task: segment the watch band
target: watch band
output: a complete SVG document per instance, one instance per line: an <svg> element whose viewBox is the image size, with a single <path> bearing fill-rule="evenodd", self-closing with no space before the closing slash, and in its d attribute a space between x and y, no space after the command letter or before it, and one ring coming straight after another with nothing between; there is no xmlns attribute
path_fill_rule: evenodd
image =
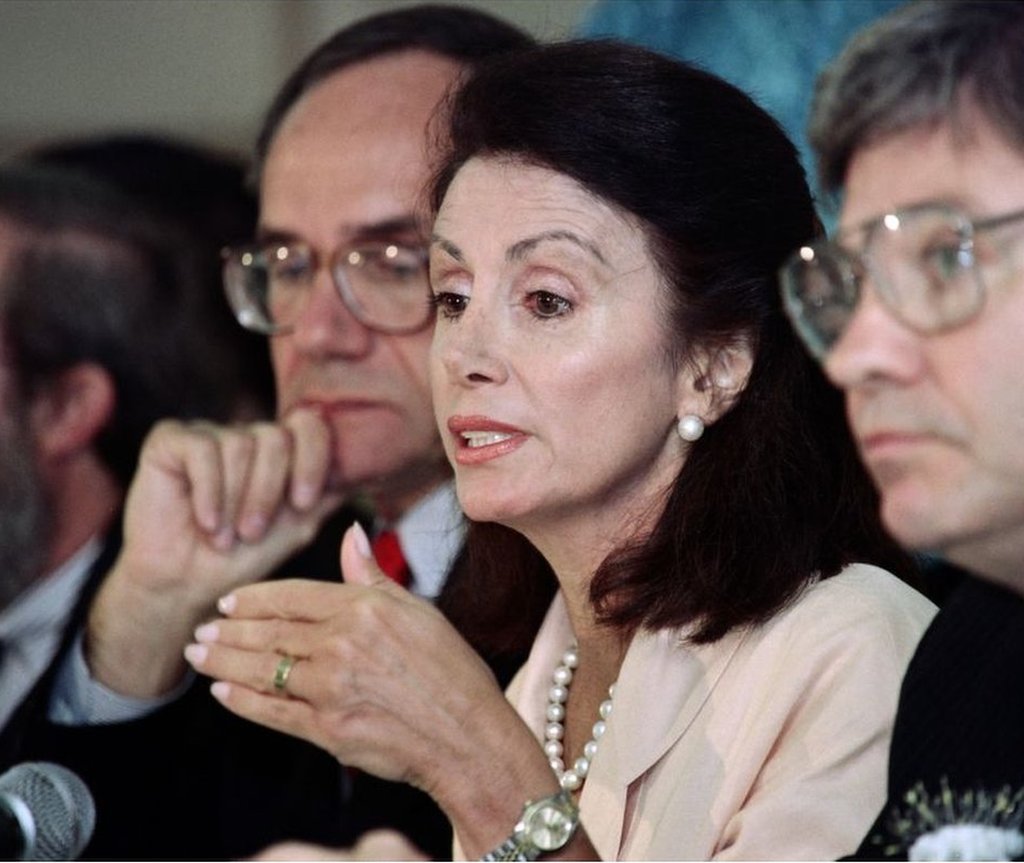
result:
<svg viewBox="0 0 1024 863"><path fill-rule="evenodd" d="M501 844L480 858L481 861L531 861L537 859L535 857L526 856L518 841L514 836L510 836Z"/></svg>
<svg viewBox="0 0 1024 863"><path fill-rule="evenodd" d="M506 840L482 857L480 861L536 861L542 854L563 848L575 834L579 821L579 810L570 793L564 789L556 794L526 802L519 820Z"/></svg>

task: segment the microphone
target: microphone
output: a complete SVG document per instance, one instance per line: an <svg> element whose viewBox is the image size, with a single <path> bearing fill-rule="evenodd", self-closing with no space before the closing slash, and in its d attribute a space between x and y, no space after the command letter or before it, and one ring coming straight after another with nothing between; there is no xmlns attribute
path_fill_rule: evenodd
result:
<svg viewBox="0 0 1024 863"><path fill-rule="evenodd" d="M91 837L95 823L95 808L92 796L84 782L74 773L61 765L45 762L26 762L12 768L0 776L0 860L71 860L77 858Z"/></svg>

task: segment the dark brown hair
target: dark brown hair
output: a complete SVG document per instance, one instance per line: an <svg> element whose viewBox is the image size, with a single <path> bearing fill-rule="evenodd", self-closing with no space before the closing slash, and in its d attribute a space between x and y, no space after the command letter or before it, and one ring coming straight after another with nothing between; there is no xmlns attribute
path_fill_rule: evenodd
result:
<svg viewBox="0 0 1024 863"><path fill-rule="evenodd" d="M754 348L754 363L748 384L733 406L692 447L653 532L608 555L593 579L590 596L603 621L624 631L693 625L695 641L713 641L733 628L769 619L815 577L829 578L851 561L867 561L909 575L914 564L881 529L876 494L860 463L846 424L841 396L799 344L782 312L775 272L790 251L813 238L820 229L797 152L775 121L742 92L715 76L643 49L606 40L539 47L493 61L471 78L451 104L450 150L434 181L431 200L436 210L459 167L474 156L508 156L570 176L593 194L639 219L671 296L671 327L681 363L696 346L715 348L745 337ZM477 620L492 639L502 639L509 608L550 597L553 573L524 537L498 525L472 525L468 548L476 583Z"/></svg>

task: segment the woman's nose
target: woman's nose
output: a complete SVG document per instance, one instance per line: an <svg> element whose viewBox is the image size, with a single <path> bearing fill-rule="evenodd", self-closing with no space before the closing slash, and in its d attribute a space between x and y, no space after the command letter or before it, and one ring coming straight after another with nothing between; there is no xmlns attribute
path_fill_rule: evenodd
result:
<svg viewBox="0 0 1024 863"><path fill-rule="evenodd" d="M507 378L507 366L502 358L504 338L500 316L485 308L482 303L470 298L458 319L448 320L439 315L434 334L434 355L439 358L449 382L464 386L475 386L487 383L500 383Z"/></svg>

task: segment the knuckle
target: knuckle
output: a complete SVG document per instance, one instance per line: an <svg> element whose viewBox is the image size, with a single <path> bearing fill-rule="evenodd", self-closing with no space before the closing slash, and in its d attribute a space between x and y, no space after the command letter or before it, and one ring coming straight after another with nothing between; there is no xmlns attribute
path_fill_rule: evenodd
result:
<svg viewBox="0 0 1024 863"><path fill-rule="evenodd" d="M295 446L300 447L304 451L320 447L327 436L327 429L322 419L317 413L310 411L304 411L292 415L284 427L285 432L292 438Z"/></svg>
<svg viewBox="0 0 1024 863"><path fill-rule="evenodd" d="M289 700L284 698L271 700L268 707L270 717L274 724L282 725L286 723L289 717Z"/></svg>
<svg viewBox="0 0 1024 863"><path fill-rule="evenodd" d="M175 419L161 419L152 426L143 443L143 451L148 452L164 448L168 443L172 443L187 434L183 423Z"/></svg>
<svg viewBox="0 0 1024 863"><path fill-rule="evenodd" d="M357 630L373 635L380 632L381 627L389 625L391 620L390 607L392 598L383 591L372 589L363 590L357 600L353 604L353 609L359 629Z"/></svg>
<svg viewBox="0 0 1024 863"><path fill-rule="evenodd" d="M322 696L325 704L330 705L333 712L338 710L341 706L349 689L343 685L340 674L330 674L326 679L324 683Z"/></svg>
<svg viewBox="0 0 1024 863"><path fill-rule="evenodd" d="M285 454L292 449L292 438L288 430L279 424L273 423L257 423L252 428L252 433L258 439L261 449L275 455Z"/></svg>
<svg viewBox="0 0 1024 863"><path fill-rule="evenodd" d="M286 621L279 618L276 618L269 622L269 631L266 639L261 638L260 642L283 649L288 642L289 636L289 628L290 624Z"/></svg>
<svg viewBox="0 0 1024 863"><path fill-rule="evenodd" d="M164 437L181 433L185 428L184 424L177 419L165 418L157 421L153 427L150 436L151 439Z"/></svg>
<svg viewBox="0 0 1024 863"><path fill-rule="evenodd" d="M221 445L227 455L239 458L249 458L256 448L256 439L249 430L230 429L221 433Z"/></svg>
<svg viewBox="0 0 1024 863"><path fill-rule="evenodd" d="M341 673L346 673L347 664L353 657L349 636L343 631L336 630L323 635L318 642L318 653L322 652L328 659L330 666L333 670L331 675L332 679Z"/></svg>

